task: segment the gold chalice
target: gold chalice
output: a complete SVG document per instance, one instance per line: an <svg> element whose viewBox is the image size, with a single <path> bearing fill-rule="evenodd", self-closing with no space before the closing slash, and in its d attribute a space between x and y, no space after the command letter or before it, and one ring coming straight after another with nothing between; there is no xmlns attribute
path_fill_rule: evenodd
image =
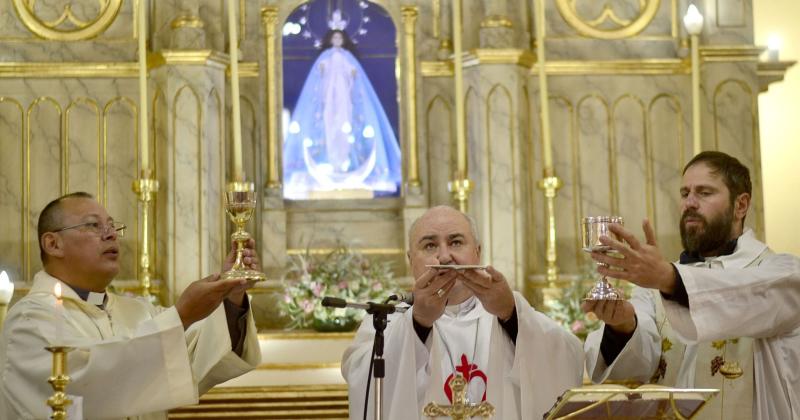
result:
<svg viewBox="0 0 800 420"><path fill-rule="evenodd" d="M599 238L602 236L610 236L617 237L609 229L609 224L623 224L623 218L618 216L597 216L593 217L583 217L581 225L582 241L583 251L588 253L595 252L599 252L609 255L613 255L618 254L613 249L601 243ZM625 299L622 291L613 287L607 280L606 276L602 276L596 283L586 296L585 300L595 301L598 300L620 300Z"/></svg>
<svg viewBox="0 0 800 420"><path fill-rule="evenodd" d="M221 280L241 279L245 279L251 282L257 282L267 280L265 274L259 271L253 270L246 267L243 262L243 252L251 236L245 229L245 226L251 218L256 206L256 195L253 183L245 182L233 182L228 184L226 192L226 199L225 208L236 228L231 237L236 244L236 257L233 267L228 271L221 274Z"/></svg>

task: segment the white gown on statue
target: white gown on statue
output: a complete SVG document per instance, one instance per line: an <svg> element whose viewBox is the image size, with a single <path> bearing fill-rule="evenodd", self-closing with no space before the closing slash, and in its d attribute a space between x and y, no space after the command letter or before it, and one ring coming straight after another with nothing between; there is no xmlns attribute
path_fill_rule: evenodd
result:
<svg viewBox="0 0 800 420"><path fill-rule="evenodd" d="M248 314L247 334L241 358L231 351L231 343L223 304L204 321L198 321L185 332L176 309L155 307L144 299L119 296L109 293L105 311L84 301L69 287L63 289L63 310L57 312L52 288L59 281L42 271L36 274L31 292L11 308L6 319L0 344L0 419L49 419L50 409L44 402L54 392L46 381L51 372L52 356L43 347L65 343L76 348L68 356L68 374L72 378L67 388L67 394L82 396L82 413L85 418L167 419L165 410L198 402L199 396L215 385L249 371L260 363L260 350L252 314ZM60 336L64 342L55 343Z"/></svg>
<svg viewBox="0 0 800 420"><path fill-rule="evenodd" d="M468 397L472 403L481 402L485 391L487 401L495 406L495 419L541 419L565 390L580 386L583 373L583 354L579 340L543 314L534 310L521 295L514 292L518 321L518 338L515 346L496 318L485 310L476 298L449 309L434 325L425 344L420 341L413 327L412 316L413 308L402 314L392 314L385 335L386 378L384 382L384 419L398 420L421 419L424 406L430 401L450 405L444 384L455 369L470 376ZM374 334L370 316L364 319L353 343L343 355L342 372L349 386L350 419L362 419L365 390ZM368 410L368 418L373 418L373 380Z"/></svg>

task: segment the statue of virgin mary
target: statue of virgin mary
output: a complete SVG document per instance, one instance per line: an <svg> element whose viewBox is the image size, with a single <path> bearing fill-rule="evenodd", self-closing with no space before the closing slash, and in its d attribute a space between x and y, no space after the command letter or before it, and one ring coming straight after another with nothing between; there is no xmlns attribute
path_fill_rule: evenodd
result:
<svg viewBox="0 0 800 420"><path fill-rule="evenodd" d="M284 197L291 199L308 199L313 191L360 190L372 191L376 195L395 195L401 182L400 149L391 125L370 81L353 52L354 46L344 29L347 23L341 19L341 12L333 11L328 30L322 43L322 50L313 65L302 88L295 108L292 113L284 144L283 164L284 174Z"/></svg>

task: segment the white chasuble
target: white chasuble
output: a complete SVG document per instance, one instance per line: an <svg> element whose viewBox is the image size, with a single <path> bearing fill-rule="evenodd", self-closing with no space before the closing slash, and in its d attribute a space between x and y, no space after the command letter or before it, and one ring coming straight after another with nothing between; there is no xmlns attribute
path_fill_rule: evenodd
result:
<svg viewBox="0 0 800 420"><path fill-rule="evenodd" d="M565 390L581 385L583 353L578 339L549 318L533 309L521 295L514 292L518 322L518 333L516 346L495 317L486 311L477 299L470 299L462 304L448 308L446 313L436 321L425 342L421 342L413 327L413 308L402 314L391 314L385 336L386 377L384 381L383 418L393 420L422 419L422 409L429 401L448 406L451 402L447 380L456 371L468 380L468 397L471 403L486 401L495 406L495 419L541 419ZM342 373L349 385L350 419L362 419L364 399L374 334L371 317L365 317L354 341L343 356ZM373 418L374 379L368 404L368 418Z"/></svg>
<svg viewBox="0 0 800 420"><path fill-rule="evenodd" d="M748 230L739 238L734 254L712 258L692 265L676 265L686 288L689 299L689 308L662 298L657 291L635 288L631 301L635 308L638 319L637 329L624 348L611 365L607 366L600 352L603 329L590 334L586 342L588 372L594 383L609 379L629 379L687 388L715 388L721 391L698 415L697 419L745 420L800 419L800 295L800 259L790 255L774 254ZM731 375L728 368L734 361L741 370L741 376Z"/></svg>
<svg viewBox="0 0 800 420"><path fill-rule="evenodd" d="M255 325L250 313L242 358L233 353L223 305L203 321L197 322L185 332L176 309L155 307L144 299L119 296L109 293L104 310L84 301L69 287L63 287L63 307L57 307L53 293L54 285L59 281L42 271L36 274L31 292L11 308L6 319L0 344L0 419L49 419L50 409L44 402L54 392L46 380L51 373L52 357L43 347L61 344L76 348L68 354L68 371L71 381L67 387L67 394L82 396L82 412L85 419L103 418L166 419L166 410L198 402L199 396L215 384L234 377L254 368L261 360Z"/></svg>

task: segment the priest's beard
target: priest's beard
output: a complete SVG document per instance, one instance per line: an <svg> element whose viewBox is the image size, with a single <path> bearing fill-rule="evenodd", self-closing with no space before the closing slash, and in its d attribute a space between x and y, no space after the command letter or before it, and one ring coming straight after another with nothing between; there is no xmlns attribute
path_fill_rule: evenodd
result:
<svg viewBox="0 0 800 420"><path fill-rule="evenodd" d="M688 209L683 213L680 223L680 231L683 247L689 253L697 253L701 255L706 256L720 249L729 241L729 237L732 230L734 213L732 204L728 210L724 212L720 215L709 220L694 210ZM702 225L689 228L686 227L686 219L690 217L702 220Z"/></svg>

